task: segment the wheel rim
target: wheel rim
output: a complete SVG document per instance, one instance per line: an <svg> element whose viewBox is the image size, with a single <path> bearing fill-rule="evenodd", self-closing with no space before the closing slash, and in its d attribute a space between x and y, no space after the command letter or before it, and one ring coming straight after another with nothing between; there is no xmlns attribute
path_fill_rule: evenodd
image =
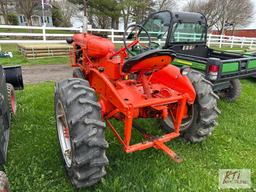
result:
<svg viewBox="0 0 256 192"><path fill-rule="evenodd" d="M182 122L180 128L180 132L182 132L189 128L193 122L194 121L195 111L195 106L193 105L189 106L188 107L188 118L182 120ZM163 121L168 125L168 126L173 128L174 130L174 124L173 126L172 118L169 116L168 118Z"/></svg>
<svg viewBox="0 0 256 192"><path fill-rule="evenodd" d="M62 104L61 101L58 101L56 110L57 120L57 127L59 140L61 148L62 153L67 167L69 167L71 166L72 158L72 154L70 138L69 129L66 118L64 109Z"/></svg>

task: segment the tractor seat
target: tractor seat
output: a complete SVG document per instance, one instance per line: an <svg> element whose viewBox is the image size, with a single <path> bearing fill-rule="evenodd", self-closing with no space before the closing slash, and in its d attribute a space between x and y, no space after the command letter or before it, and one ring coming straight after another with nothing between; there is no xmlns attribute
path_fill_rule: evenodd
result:
<svg viewBox="0 0 256 192"><path fill-rule="evenodd" d="M122 72L126 73L135 72L142 70L147 70L158 68L162 68L167 65L171 63L172 59L175 57L175 53L173 51L165 49L156 50L153 50L147 51L143 53L137 55L126 60L123 66L122 71Z"/></svg>

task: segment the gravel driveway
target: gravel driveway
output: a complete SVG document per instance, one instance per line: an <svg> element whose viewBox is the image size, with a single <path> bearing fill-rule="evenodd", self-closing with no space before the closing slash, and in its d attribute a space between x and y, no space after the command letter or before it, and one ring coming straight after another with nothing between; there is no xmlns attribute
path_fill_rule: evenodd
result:
<svg viewBox="0 0 256 192"><path fill-rule="evenodd" d="M26 66L22 66L23 79L25 84L37 83L47 81L57 81L61 80L65 78L72 77L72 68L67 64L56 64L52 65L38 65Z"/></svg>

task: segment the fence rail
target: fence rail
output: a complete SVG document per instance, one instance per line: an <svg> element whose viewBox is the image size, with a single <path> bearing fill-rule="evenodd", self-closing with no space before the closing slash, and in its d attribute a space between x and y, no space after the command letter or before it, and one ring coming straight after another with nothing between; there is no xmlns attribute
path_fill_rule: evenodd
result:
<svg viewBox="0 0 256 192"><path fill-rule="evenodd" d="M74 33L81 32L83 28L79 28L69 27L71 28L63 27L49 27L41 26L43 27L35 26L22 26L4 25L0 25L0 44L25 43L66 43L65 38L72 35ZM210 47L212 45L217 46L221 48L223 46L232 48L235 47L239 47L244 48L242 47L256 48L256 38L251 38L232 36L218 35L208 34L207 43ZM95 33L99 33L103 34L115 43L123 43L122 39L124 31L123 30L105 29L89 29L88 32ZM191 41L195 40L200 39L200 34L194 34L178 33L180 34L175 34L179 42L180 41ZM16 30L18 32L12 32Z"/></svg>

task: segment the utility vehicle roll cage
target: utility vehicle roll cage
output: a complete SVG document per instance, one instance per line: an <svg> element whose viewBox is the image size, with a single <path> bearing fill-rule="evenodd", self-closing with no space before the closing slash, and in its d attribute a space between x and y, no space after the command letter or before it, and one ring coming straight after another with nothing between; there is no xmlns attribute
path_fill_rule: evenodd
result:
<svg viewBox="0 0 256 192"><path fill-rule="evenodd" d="M207 40L207 21L205 17L205 16L200 13L182 12L171 12L167 10L164 11L161 11L154 13L151 14L147 19L142 22L142 24L149 32L150 34L150 29L147 28L150 20L155 20L160 19L162 23L162 27L166 27L167 29L166 33L166 38L164 41L164 45L160 48L167 49L174 44L197 44L199 43L206 44ZM175 31L180 25L180 30L184 30L184 28L187 28L187 35L190 36L194 36L190 37L184 38L184 41L172 41L173 40L175 35ZM197 34L193 33L194 32L188 29L196 30L199 31ZM199 36L199 38L197 37L196 36ZM194 38L195 35L196 38Z"/></svg>

